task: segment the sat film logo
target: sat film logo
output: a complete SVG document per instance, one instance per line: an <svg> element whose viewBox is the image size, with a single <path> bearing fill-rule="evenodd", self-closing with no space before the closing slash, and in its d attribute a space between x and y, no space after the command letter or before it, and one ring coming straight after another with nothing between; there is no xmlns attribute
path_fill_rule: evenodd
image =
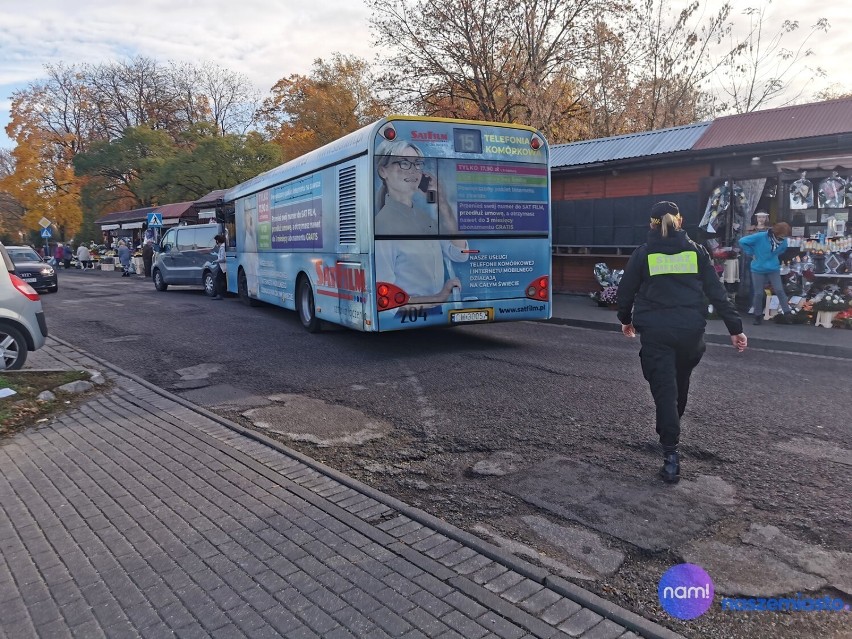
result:
<svg viewBox="0 0 852 639"><path fill-rule="evenodd" d="M658 598L664 610L673 617L684 620L693 619L702 615L710 608L714 597L714 586L712 580L706 571L696 564L683 563L672 567L663 574L658 585Z"/></svg>

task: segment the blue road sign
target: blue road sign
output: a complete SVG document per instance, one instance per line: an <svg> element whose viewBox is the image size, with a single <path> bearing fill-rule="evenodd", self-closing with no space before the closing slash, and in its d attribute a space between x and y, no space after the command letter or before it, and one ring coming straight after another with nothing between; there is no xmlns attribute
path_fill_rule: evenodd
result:
<svg viewBox="0 0 852 639"><path fill-rule="evenodd" d="M41 237L44 238L49 238L52 236L52 232L50 227L46 227L48 228L43 228L40 233Z"/></svg>
<svg viewBox="0 0 852 639"><path fill-rule="evenodd" d="M160 228L163 226L161 213L157 212L147 213L147 226L150 228Z"/></svg>

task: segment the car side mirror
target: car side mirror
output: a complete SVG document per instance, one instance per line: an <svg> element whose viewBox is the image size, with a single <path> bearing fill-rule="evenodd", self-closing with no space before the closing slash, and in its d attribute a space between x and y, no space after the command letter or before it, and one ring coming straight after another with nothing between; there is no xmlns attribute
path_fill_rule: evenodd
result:
<svg viewBox="0 0 852 639"><path fill-rule="evenodd" d="M164 252L167 252L171 250L171 245L167 244L163 244L161 249L163 253Z"/></svg>

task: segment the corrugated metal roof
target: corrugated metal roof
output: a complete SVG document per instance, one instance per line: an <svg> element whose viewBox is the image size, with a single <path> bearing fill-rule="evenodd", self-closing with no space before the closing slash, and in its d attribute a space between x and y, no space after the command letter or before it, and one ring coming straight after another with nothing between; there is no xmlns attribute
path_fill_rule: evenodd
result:
<svg viewBox="0 0 852 639"><path fill-rule="evenodd" d="M852 97L815 103L779 108L717 118L692 149L699 150L777 141L782 141L852 132Z"/></svg>
<svg viewBox="0 0 852 639"><path fill-rule="evenodd" d="M146 219L147 213L154 211L156 207L146 207L138 209L110 213L94 221L94 223L100 225L105 224L127 222L142 220Z"/></svg>
<svg viewBox="0 0 852 639"><path fill-rule="evenodd" d="M618 160L643 157L690 150L698 139L702 136L710 125L710 121L671 128L551 146L551 168L555 169Z"/></svg>
<svg viewBox="0 0 852 639"><path fill-rule="evenodd" d="M154 207L145 207L137 209L110 213L94 221L95 224L103 224L142 221L147 220L147 214L153 212L159 212L164 219L179 219L188 211L193 208L193 202L180 202Z"/></svg>
<svg viewBox="0 0 852 639"><path fill-rule="evenodd" d="M197 207L208 206L215 206L216 203L221 200L227 189L217 189L196 200L192 203Z"/></svg>
<svg viewBox="0 0 852 639"><path fill-rule="evenodd" d="M190 201L186 202L173 203L160 206L155 208L152 212L159 212L164 220L167 219L179 219L188 211L193 208L193 202Z"/></svg>

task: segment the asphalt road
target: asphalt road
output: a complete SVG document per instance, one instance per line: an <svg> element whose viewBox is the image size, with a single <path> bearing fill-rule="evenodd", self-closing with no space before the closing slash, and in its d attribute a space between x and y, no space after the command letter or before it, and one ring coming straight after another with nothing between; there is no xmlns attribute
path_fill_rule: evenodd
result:
<svg viewBox="0 0 852 639"><path fill-rule="evenodd" d="M530 322L372 335L335 328L315 335L304 332L294 312L269 307L249 308L234 298L213 302L199 290L177 287L161 293L141 278L122 278L116 273L61 271L59 293L42 296L51 333L154 383L282 440L286 444L401 499L550 567L589 589L689 636L756 637L844 636L849 614L731 613L715 609L691 623L673 620L660 610L655 591L662 572L683 560L702 565L713 576L717 594L765 597L800 592L852 599L852 534L849 493L852 446L849 394L852 366L848 360L754 350L739 355L730 347L711 345L695 374L684 426L683 482L674 490L655 479L660 454L653 447L653 406L638 364L638 343L612 333Z"/></svg>

